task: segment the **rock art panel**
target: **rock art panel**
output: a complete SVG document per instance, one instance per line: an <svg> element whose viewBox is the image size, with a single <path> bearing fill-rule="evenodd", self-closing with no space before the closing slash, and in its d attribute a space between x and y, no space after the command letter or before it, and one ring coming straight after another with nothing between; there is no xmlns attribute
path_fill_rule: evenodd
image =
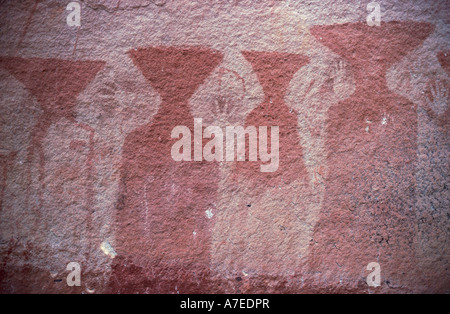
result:
<svg viewBox="0 0 450 314"><path fill-rule="evenodd" d="M80 4L80 23L70 23L70 2L51 0L0 1L0 293L293 293L326 292L393 293L449 292L449 150L449 62L448 1L381 1L381 26L368 27L372 17L378 20L377 11L361 1L268 1L74 0ZM185 126L192 133L195 118L203 119L203 131L212 125L225 132L227 127L268 127L268 144L271 151L271 127L280 127L279 164L274 172L261 172L274 161L236 161L173 161L171 134L175 126ZM82 266L81 287L69 287L66 282L68 264L74 262ZM381 268L381 287L369 287L367 264L377 261ZM197 147L211 148L211 139L196 140L193 134L188 142Z"/></svg>

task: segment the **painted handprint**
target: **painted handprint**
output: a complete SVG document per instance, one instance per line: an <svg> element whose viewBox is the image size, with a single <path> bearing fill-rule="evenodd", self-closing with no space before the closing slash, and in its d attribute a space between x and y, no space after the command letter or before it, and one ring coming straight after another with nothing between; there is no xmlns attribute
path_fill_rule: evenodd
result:
<svg viewBox="0 0 450 314"><path fill-rule="evenodd" d="M341 99L349 96L349 88L346 83L348 82L348 73L346 64L344 60L335 60L325 69L321 70L316 68L312 68L306 72L306 76L313 78L308 84L304 84L295 94L301 95L300 100L309 104L317 104L316 110L328 110L329 106ZM327 75L321 75L321 71L327 73ZM288 103L295 103L294 98ZM299 111L303 108L295 108L295 110Z"/></svg>
<svg viewBox="0 0 450 314"><path fill-rule="evenodd" d="M243 78L235 71L223 67L219 69L219 73L218 96L215 98L212 110L213 115L216 122L220 125L225 125L229 123L233 122L233 118L237 113L237 104L242 102L244 98L246 91L245 82ZM239 98L238 103L234 103L232 97L226 96L230 93L224 90L223 81L224 76L228 74L231 75L242 85L242 91L238 97Z"/></svg>
<svg viewBox="0 0 450 314"><path fill-rule="evenodd" d="M346 89L344 85L347 79L347 74L346 65L344 61L342 60L337 60L332 68L331 76L333 80L333 92L337 95L339 95L343 93Z"/></svg>
<svg viewBox="0 0 450 314"><path fill-rule="evenodd" d="M449 112L448 103L449 99L448 86L450 86L449 82L446 80L441 81L429 81L427 92L424 101L426 113L434 120L436 120L437 124L441 127L445 127L449 119Z"/></svg>

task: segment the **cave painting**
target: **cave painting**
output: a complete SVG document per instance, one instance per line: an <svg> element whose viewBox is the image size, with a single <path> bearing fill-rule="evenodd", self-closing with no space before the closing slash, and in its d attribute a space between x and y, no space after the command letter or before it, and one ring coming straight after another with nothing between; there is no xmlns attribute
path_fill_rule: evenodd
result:
<svg viewBox="0 0 450 314"><path fill-rule="evenodd" d="M261 162L249 161L249 146L247 141L245 161L236 161L233 167L227 189L230 199L218 215L214 229L213 268L235 276L258 275L287 275L298 271L302 256L306 251L310 238L314 218L311 211L310 188L310 177L306 168L297 124L298 120L297 113L286 105L284 98L293 76L304 66L309 63L308 57L296 54L273 52L244 51L243 55L253 69L264 92L264 101L246 116L245 127L279 126L279 167L275 172L265 173L260 171ZM270 144L272 135L268 134Z"/></svg>
<svg viewBox="0 0 450 314"><path fill-rule="evenodd" d="M371 262L378 262L382 267L385 276L401 277L400 269L406 269L415 256L413 250L416 232L415 211L415 175L418 125L417 106L405 98L395 94L388 88L385 76L389 67L398 62L415 48L419 47L434 30L431 24L415 22L389 22L377 27L370 27L363 23L354 23L312 27L311 32L318 41L348 62L352 68L356 86L355 92L347 99L331 106L328 112L326 147L328 152L327 161L329 169L324 204L314 235L314 241L309 254L309 263L313 271L320 273L326 278L336 278L335 273L339 272L341 278L354 278L365 274L365 266ZM336 265L335 269L330 269L330 265Z"/></svg>
<svg viewBox="0 0 450 314"><path fill-rule="evenodd" d="M170 135L175 126L187 126L194 134L194 118L190 109L189 100L224 58L221 53L205 47L157 47L134 49L128 53L135 65L161 97L159 110L150 123L138 128L128 135L123 146L115 224L115 249L119 255L113 260L110 288L114 292L172 292L195 293L208 291L213 281L211 270L223 266L234 275L298 275L306 255L312 271L336 278L329 265L338 265L341 276L360 277L368 263L376 261L391 273L405 268L414 255L416 205L415 176L417 141L417 106L389 89L385 76L389 68L423 43L433 30L432 24L417 22L389 22L377 27L369 27L364 23L349 23L340 25L314 26L310 31L320 42L350 64L356 85L355 91L349 98L331 106L328 112L326 143L328 171L324 204L317 224L317 211L312 210L312 179L305 164L298 125L298 114L287 106L284 99L294 75L310 61L308 57L291 53L244 51L243 55L253 69L264 92L264 101L247 115L245 126L279 126L279 166L275 172L260 172L261 161L236 161L232 168L230 207L218 218L216 206L221 175L219 162L177 162L172 159L171 150L177 140ZM62 120L82 134L75 139L68 139L68 147L86 160L77 167L62 165L63 161L53 157L55 168L51 168L62 181L75 179L85 170L83 182L87 187L83 195L73 194L72 198L85 197L87 206L87 231L92 228L91 208L94 196L93 187L94 129L75 120L75 100L104 66L104 62L30 58L1 57L0 64L29 90L41 106L42 112L31 132L31 140L27 151L28 183L32 185L32 165L38 160L38 199L26 202L36 213L36 224L47 220L42 211L49 201L43 192L51 186L53 198L66 198L66 191L49 181L45 141L56 136L48 136L52 127L63 132L65 127L54 127ZM9 166L16 154L0 155L1 178L0 211L3 204ZM447 53L440 53L437 58L448 73ZM328 93L331 86L323 86L323 92ZM220 240L211 246L211 237ZM202 147L209 140L202 138Z"/></svg>
<svg viewBox="0 0 450 314"><path fill-rule="evenodd" d="M190 111L189 100L197 89L221 62L223 57L221 53L206 48L196 47L152 47L129 51L129 54L135 65L161 97L161 103L158 112L150 123L135 130L127 136L123 147L119 196L117 207L116 249L118 256L113 263L113 273L110 281L112 290L118 292L134 291L151 292L175 292L175 286L179 291L195 293L206 291L205 283L209 275L210 256L209 251L210 227L213 221L220 170L217 162L175 162L171 156L172 145L178 140L171 138L171 132L177 126L186 126L193 132L194 118Z"/></svg>
<svg viewBox="0 0 450 314"><path fill-rule="evenodd" d="M75 61L56 59L26 58L13 57L0 57L0 67L4 68L27 88L40 104L41 113L31 131L30 143L27 150L27 183L26 206L35 213L33 231L39 234L54 234L61 237L71 231L71 237L79 238L80 232L77 228L80 211L75 208L72 216L70 210L76 203L83 202L83 206L86 210L86 230L92 229L93 175L94 130L87 125L75 120L75 108L77 97L95 77L105 64L101 61ZM66 214L69 220L64 225L54 230L52 224L54 218ZM86 260L89 260L89 252L94 249L91 242L86 249ZM48 134L52 128L54 133L49 137ZM36 191L37 197L32 197ZM51 243L44 243L47 247Z"/></svg>

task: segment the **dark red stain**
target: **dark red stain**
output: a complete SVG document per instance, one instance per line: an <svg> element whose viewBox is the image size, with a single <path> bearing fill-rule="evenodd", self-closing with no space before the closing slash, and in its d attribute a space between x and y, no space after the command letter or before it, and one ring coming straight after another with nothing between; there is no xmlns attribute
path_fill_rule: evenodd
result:
<svg viewBox="0 0 450 314"><path fill-rule="evenodd" d="M90 133L90 150L87 160L88 175L87 190L87 203L89 214L92 210L93 192L92 180L94 145L94 130L89 126L75 121L75 107L77 97L87 86L104 66L105 62L97 61L73 61L57 59L47 59L33 58L27 59L16 57L1 57L0 66L8 71L28 89L37 100L43 111L31 132L31 142L28 148L27 161L29 165L28 178L29 185L32 181L31 174L32 163L37 150L39 159L39 183L43 180L45 173L45 161L42 143L46 136L50 127L59 120L63 118L67 119L76 126ZM47 224L40 219L43 202L43 186L39 189L40 197L38 208L34 208L36 216L36 224ZM91 215L88 214L87 222L90 226ZM26 201L29 207L29 192Z"/></svg>
<svg viewBox="0 0 450 314"><path fill-rule="evenodd" d="M377 27L370 27L363 23L311 27L311 32L321 43L342 57L351 65L356 84L356 90L349 98L330 107L328 113L326 147L329 172L326 184L326 195L319 221L315 229L313 245L309 257L311 267L330 280L339 276L343 278L358 278L369 273L365 268L370 262L380 262L384 278L401 279L402 273L409 272L415 258L416 216L415 170L417 158L417 106L407 99L393 93L387 86L385 76L388 69L421 44L433 31L434 27L428 23L408 22L389 22ZM386 124L381 124L385 116Z"/></svg>
<svg viewBox="0 0 450 314"><path fill-rule="evenodd" d="M1 173L0 190L0 212L2 211L6 187L7 186L8 172L14 162L15 158L16 158L17 154L16 152L12 152L6 155L0 155L0 169Z"/></svg>
<svg viewBox="0 0 450 314"><path fill-rule="evenodd" d="M437 56L440 63L443 69L450 75L450 50L448 51L444 51L440 52Z"/></svg>
<svg viewBox="0 0 450 314"><path fill-rule="evenodd" d="M300 144L298 129L298 115L294 110L290 110L284 101L287 88L295 73L302 67L309 63L308 57L300 55L274 52L254 52L248 51L243 53L244 57L250 62L264 91L264 102L252 111L246 118L245 127L254 126L258 129L259 126L268 126L268 144L270 152L271 136L270 126L279 126L279 167L277 171L273 172L262 173L260 167L262 163L248 161L249 146L247 141L246 162L237 162L236 167L236 178L246 181L252 185L264 188L281 184L289 184L296 180L305 181L308 175L303 158L303 150Z"/></svg>
<svg viewBox="0 0 450 314"><path fill-rule="evenodd" d="M111 289L115 292L133 292L174 293L178 290L192 293L206 291L205 287L209 273L209 245L211 220L206 219L206 210L214 208L220 176L218 164L209 162L174 162L171 156L171 148L177 140L170 137L173 128L180 125L189 127L193 135L194 118L190 111L188 100L222 60L222 54L209 49L196 47L185 48L167 47L157 47L133 50L129 53L134 63L141 71L152 87L160 94L162 101L158 112L150 123L135 130L126 137L122 155L120 193L117 216L117 251L120 257L115 259L111 281Z"/></svg>
<svg viewBox="0 0 450 314"><path fill-rule="evenodd" d="M5 294L15 294L19 293L36 294L43 294L58 293L69 294L74 293L79 294L83 293L83 287L68 287L64 279L68 273L65 269L64 261L58 277L54 278L51 276L48 267L36 266L36 259L42 252L42 248L34 244L34 242L11 238L6 252L4 252L0 266L0 293ZM83 281L86 277L84 270L82 273L82 286L84 286Z"/></svg>

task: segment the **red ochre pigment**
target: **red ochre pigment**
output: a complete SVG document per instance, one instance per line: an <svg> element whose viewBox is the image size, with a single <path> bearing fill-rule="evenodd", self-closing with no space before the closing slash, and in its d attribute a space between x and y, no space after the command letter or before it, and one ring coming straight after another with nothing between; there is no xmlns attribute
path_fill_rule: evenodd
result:
<svg viewBox="0 0 450 314"><path fill-rule="evenodd" d="M341 278L351 278L351 283L356 278L365 278L367 265L371 262L378 262L381 266L384 278L398 279L414 265L415 254L414 245L417 224L415 211L416 193L415 175L417 148L417 106L405 98L397 95L388 88L385 76L390 67L423 43L433 31L433 26L427 23L405 22L389 22L377 27L370 27L363 23L323 26L314 26L310 31L321 43L343 58L351 65L356 84L356 91L347 99L331 106L328 112L326 147L329 171L326 186L325 202L314 235L314 244L311 248L309 259L312 270L320 273L325 281Z"/></svg>
<svg viewBox="0 0 450 314"><path fill-rule="evenodd" d="M261 162L252 162L248 161L249 146L247 141L246 152L246 161L236 163L235 176L238 180L243 180L254 187L264 188L293 183L294 180L307 180L307 172L303 158L303 150L300 144L297 113L289 109L284 100L287 88L294 75L302 67L309 63L308 57L294 54L271 52L253 52L247 51L242 54L251 64L264 91L264 102L252 111L246 119L245 127L250 126L265 126L270 127L279 126L280 133L279 138L279 166L277 171L263 174L260 169ZM270 147L271 140L270 133L270 128L268 128L268 146Z"/></svg>
<svg viewBox="0 0 450 314"><path fill-rule="evenodd" d="M133 50L129 53L133 61L162 99L159 110L150 123L135 130L126 137L122 156L120 194L117 206L116 230L116 241L118 256L113 263L113 272L110 282L112 292L123 292L176 293L176 290L194 293L207 291L210 259L209 253L210 225L213 221L207 218L206 212L215 206L220 175L218 164L214 162L175 162L171 155L171 148L178 139L171 139L172 129L177 126L187 126L193 135L194 118L190 111L188 102L196 90L222 61L222 54L206 48L194 47L186 48L158 47Z"/></svg>

